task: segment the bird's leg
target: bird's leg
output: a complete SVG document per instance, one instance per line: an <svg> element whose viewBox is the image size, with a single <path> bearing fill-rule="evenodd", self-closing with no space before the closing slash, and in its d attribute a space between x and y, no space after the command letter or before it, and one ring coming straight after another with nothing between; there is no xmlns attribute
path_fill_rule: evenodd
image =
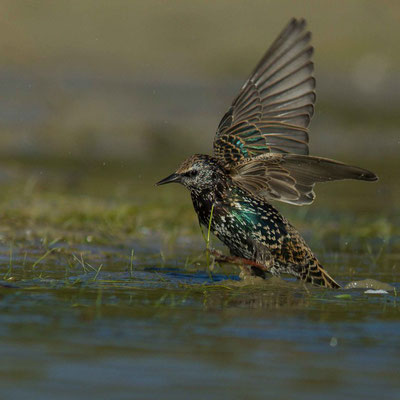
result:
<svg viewBox="0 0 400 400"><path fill-rule="evenodd" d="M219 262L223 262L241 265L242 266L248 266L257 268L263 271L268 272L270 268L266 265L261 264L255 261L254 261L244 258L233 256L228 256L214 249L208 249L209 253L215 258L215 261Z"/></svg>

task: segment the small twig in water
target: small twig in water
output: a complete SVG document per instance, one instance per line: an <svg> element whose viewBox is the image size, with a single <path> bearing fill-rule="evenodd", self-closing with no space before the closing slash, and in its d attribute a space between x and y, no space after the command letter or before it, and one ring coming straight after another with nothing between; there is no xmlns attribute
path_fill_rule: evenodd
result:
<svg viewBox="0 0 400 400"><path fill-rule="evenodd" d="M32 269L35 269L38 264L42 261L50 254L55 250L57 249L55 248L51 248L53 249L50 249L43 255L32 265Z"/></svg>
<svg viewBox="0 0 400 400"><path fill-rule="evenodd" d="M208 227L206 242L206 249L207 267L210 272L210 264L209 251L210 239L211 227L213 215L214 208L214 204L213 204L211 209Z"/></svg>
<svg viewBox="0 0 400 400"><path fill-rule="evenodd" d="M73 258L75 258L76 261L80 264L84 271L84 273L87 273L87 268L85 266L85 261L84 263L82 252L81 255L81 259L80 259L74 254L72 254Z"/></svg>
<svg viewBox="0 0 400 400"><path fill-rule="evenodd" d="M3 279L7 279L11 274L12 270L13 256L13 243L11 243L10 247L9 258L9 262L8 269L3 278Z"/></svg>
<svg viewBox="0 0 400 400"><path fill-rule="evenodd" d="M96 281L99 273L100 272L103 265L102 263L97 270L97 271L93 279L95 281Z"/></svg>
<svg viewBox="0 0 400 400"><path fill-rule="evenodd" d="M130 263L130 270L129 268L130 273L130 277L132 280L133 276L133 267L134 253L134 249L131 250Z"/></svg>

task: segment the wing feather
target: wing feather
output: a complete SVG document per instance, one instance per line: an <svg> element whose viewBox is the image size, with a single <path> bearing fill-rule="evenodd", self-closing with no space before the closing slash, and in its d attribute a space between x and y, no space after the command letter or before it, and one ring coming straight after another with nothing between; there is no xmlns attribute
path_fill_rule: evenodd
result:
<svg viewBox="0 0 400 400"><path fill-rule="evenodd" d="M307 128L314 112L315 92L315 80L312 75L314 68L311 58L313 54L313 49L310 45L311 36L310 32L305 31L306 24L304 20L292 19L264 55L246 82L219 124L214 144L214 154L225 164L233 164L246 158L250 158L265 153L285 153L308 154L308 139Z"/></svg>
<svg viewBox="0 0 400 400"><path fill-rule="evenodd" d="M367 170L325 158L304 155L286 154L265 154L258 157L245 160L235 166L231 171L233 181L253 194L261 197L267 200L277 200L283 202L299 205L311 204L315 198L314 187L315 183L347 179L353 179L369 181L377 180L377 176L373 173Z"/></svg>

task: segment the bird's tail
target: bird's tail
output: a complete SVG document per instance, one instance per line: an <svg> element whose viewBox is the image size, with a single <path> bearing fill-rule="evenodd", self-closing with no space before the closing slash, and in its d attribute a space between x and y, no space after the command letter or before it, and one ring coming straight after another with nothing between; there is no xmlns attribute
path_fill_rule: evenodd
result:
<svg viewBox="0 0 400 400"><path fill-rule="evenodd" d="M310 263L306 265L300 273L300 279L304 281L309 282L315 285L320 286L327 288L342 288L327 272L320 264L317 259L314 258Z"/></svg>

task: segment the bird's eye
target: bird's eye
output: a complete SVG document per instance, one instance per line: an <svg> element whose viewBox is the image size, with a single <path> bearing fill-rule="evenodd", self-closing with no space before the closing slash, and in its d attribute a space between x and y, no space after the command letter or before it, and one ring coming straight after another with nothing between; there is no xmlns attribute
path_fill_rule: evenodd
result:
<svg viewBox="0 0 400 400"><path fill-rule="evenodd" d="M185 173L185 176L189 177L193 177L197 175L198 173L198 171L193 169L190 170Z"/></svg>

